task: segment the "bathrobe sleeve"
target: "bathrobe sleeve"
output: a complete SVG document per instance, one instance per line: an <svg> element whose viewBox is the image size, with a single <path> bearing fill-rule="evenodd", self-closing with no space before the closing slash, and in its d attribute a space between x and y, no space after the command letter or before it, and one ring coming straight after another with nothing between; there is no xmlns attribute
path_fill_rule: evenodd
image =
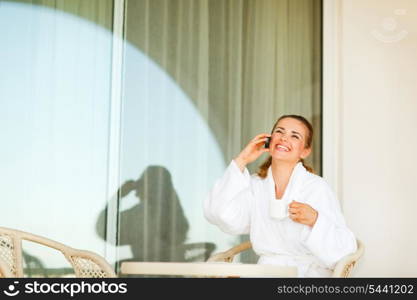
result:
<svg viewBox="0 0 417 300"><path fill-rule="evenodd" d="M305 241L305 246L329 268L333 269L338 261L345 256L356 251L357 247L355 236L347 226L341 211L339 203L331 189L326 182L320 180L311 187L306 203L310 205L318 211L318 217L315 224L308 235Z"/></svg>
<svg viewBox="0 0 417 300"><path fill-rule="evenodd" d="M218 226L224 232L232 234L245 234L249 233L250 227L250 210L253 199L253 195L251 189L251 177L247 169L242 172L233 159L222 177L217 180L206 198L204 202L204 213L207 220L211 223Z"/></svg>

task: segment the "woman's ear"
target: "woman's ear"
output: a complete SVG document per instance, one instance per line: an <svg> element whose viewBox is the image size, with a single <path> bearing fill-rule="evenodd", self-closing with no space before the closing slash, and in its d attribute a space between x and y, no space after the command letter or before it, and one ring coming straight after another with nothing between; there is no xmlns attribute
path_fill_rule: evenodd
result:
<svg viewBox="0 0 417 300"><path fill-rule="evenodd" d="M307 158L310 154L312 150L310 146L309 148L305 148L302 152L301 154L301 158L303 159Z"/></svg>

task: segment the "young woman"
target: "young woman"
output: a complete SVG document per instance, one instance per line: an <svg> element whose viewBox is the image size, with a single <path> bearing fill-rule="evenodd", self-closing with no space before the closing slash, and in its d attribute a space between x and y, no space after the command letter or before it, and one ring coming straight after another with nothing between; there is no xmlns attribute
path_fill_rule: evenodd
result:
<svg viewBox="0 0 417 300"><path fill-rule="evenodd" d="M303 117L295 115L285 115L280 117L273 127L271 134L260 134L253 138L237 157L232 161L221 178L215 184L204 203L205 216L209 222L219 227L222 231L232 234L249 234L254 251L259 257L258 264L273 264L298 267L298 277L330 277L336 262L346 255L356 251L356 238L346 225L337 200L328 184L320 177L312 173L312 169L304 165L304 159L311 153L313 129L310 123ZM272 201L283 201L288 204L288 215L282 219L271 218L270 210ZM271 155L261 166L257 174L250 175L246 166L267 151ZM263 146L270 137L269 149Z"/></svg>

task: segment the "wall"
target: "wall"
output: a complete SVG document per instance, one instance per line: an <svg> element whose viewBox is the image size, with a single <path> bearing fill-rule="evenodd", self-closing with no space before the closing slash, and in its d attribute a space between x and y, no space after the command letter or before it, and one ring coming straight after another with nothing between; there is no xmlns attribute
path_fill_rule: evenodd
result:
<svg viewBox="0 0 417 300"><path fill-rule="evenodd" d="M336 156L340 167L338 172L339 186L338 193L341 199L348 224L355 233L365 244L365 254L358 265L354 275L358 277L417 277L417 217L417 162L416 158L417 146L417 0L344 0L339 2L339 74L339 110L340 116L338 124L340 149Z"/></svg>

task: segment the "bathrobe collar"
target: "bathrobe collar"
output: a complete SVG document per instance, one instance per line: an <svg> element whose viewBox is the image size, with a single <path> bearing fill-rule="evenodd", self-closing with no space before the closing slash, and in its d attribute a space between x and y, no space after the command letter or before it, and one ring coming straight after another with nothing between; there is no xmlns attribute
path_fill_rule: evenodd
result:
<svg viewBox="0 0 417 300"><path fill-rule="evenodd" d="M298 162L295 166L291 174L288 184L286 188L283 197L280 199L287 201L289 204L293 200L297 201L297 192L301 189L296 187L301 183L301 179L307 171L301 162ZM275 184L272 173L272 165L268 169L266 178L265 183L267 187L269 198L275 199Z"/></svg>

